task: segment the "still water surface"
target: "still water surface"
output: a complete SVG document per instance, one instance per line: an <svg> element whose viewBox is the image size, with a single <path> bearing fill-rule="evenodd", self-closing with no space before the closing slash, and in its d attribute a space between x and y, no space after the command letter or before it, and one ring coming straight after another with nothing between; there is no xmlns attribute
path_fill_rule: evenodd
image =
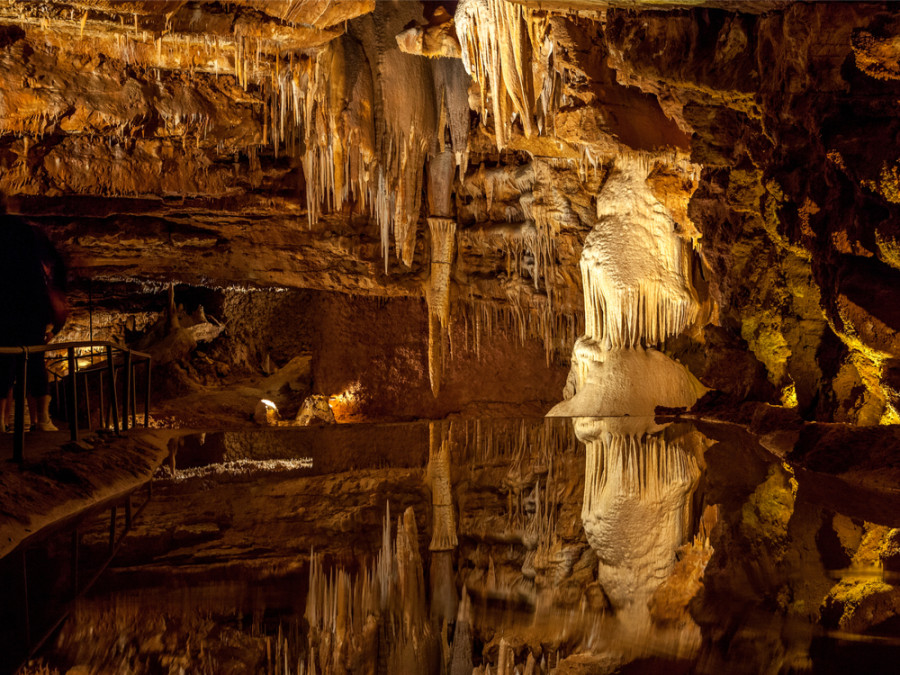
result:
<svg viewBox="0 0 900 675"><path fill-rule="evenodd" d="M153 495L110 566L42 651L45 664L63 673L196 673L665 673L891 672L900 659L900 591L882 571L879 555L893 527L900 526L900 503L824 476L801 472L771 456L740 428L633 418L577 418L334 426L291 430L196 434L172 444L170 456L154 477ZM107 531L101 521L81 533L86 559L106 545Z"/></svg>

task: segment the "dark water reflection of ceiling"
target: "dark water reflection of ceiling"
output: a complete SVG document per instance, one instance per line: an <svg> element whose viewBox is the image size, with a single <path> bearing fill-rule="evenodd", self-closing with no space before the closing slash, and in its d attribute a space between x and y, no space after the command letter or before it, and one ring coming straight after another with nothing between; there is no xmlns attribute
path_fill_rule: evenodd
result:
<svg viewBox="0 0 900 675"><path fill-rule="evenodd" d="M850 663L857 672L878 672L883 659L900 657L900 591L885 580L880 560L900 519L900 505L829 477L796 470L766 453L749 434L735 427L631 418L582 418L364 425L247 433L212 432L181 439L155 478L154 495L112 566L70 618L44 658L62 672L82 664L91 672L398 672L448 673L645 672L839 672ZM88 547L104 545L100 527L83 538Z"/></svg>

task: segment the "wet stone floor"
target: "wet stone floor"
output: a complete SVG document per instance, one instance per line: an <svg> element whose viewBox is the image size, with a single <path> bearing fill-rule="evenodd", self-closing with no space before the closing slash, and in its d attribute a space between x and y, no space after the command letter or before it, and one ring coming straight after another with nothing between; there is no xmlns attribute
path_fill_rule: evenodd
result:
<svg viewBox="0 0 900 675"><path fill-rule="evenodd" d="M899 551L900 499L795 468L770 455L739 427L635 418L574 418L331 426L288 430L197 434L174 441L149 490L136 495L131 527L103 570L110 548L110 511L83 518L75 531L59 531L26 557L30 603L27 626L20 610L21 593L6 585L3 615L7 643L39 645L23 673L304 673L450 673L794 673L893 672L900 659L900 586L892 573ZM2 573L15 576L19 559L12 555ZM76 584L83 589L94 575L97 581L68 605Z"/></svg>

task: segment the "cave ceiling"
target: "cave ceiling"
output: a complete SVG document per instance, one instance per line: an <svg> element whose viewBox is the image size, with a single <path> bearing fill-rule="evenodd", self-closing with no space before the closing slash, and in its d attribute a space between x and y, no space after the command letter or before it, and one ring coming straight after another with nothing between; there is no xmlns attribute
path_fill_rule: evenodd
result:
<svg viewBox="0 0 900 675"><path fill-rule="evenodd" d="M857 421L892 421L898 401L894 357L900 345L895 279L900 275L900 126L898 122L900 23L891 4L629 0L406 2L311 0L204 2L36 2L11 0L0 3L0 187L11 207L43 226L66 255L75 280L174 282L208 286L305 288L382 297L429 297L435 218L456 221L455 246L443 304L503 307L538 321L547 340L562 319L584 321L578 258L597 217L597 195L620 157L644 167L648 185L691 247L703 308L689 339L710 345L712 325L736 335L765 367L772 385L792 392L807 413Z"/></svg>

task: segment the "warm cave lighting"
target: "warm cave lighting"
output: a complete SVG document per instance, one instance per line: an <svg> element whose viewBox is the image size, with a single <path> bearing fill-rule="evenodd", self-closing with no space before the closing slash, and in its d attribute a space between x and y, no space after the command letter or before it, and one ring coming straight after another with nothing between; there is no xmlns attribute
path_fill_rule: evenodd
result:
<svg viewBox="0 0 900 675"><path fill-rule="evenodd" d="M341 392L337 394L329 396L328 400L328 404L333 413L337 423L351 421L358 413L360 385L358 382L354 382Z"/></svg>
<svg viewBox="0 0 900 675"><path fill-rule="evenodd" d="M270 675L561 675L565 673L900 673L900 104L900 0L0 0L0 675L259 673Z"/></svg>
<svg viewBox="0 0 900 675"><path fill-rule="evenodd" d="M277 407L275 403L268 399L261 399L255 408L254 419L258 424L269 426L276 426L280 420L280 415Z"/></svg>
<svg viewBox="0 0 900 675"><path fill-rule="evenodd" d="M781 390L781 401L783 406L790 408L795 408L798 406L798 402L795 385L792 381Z"/></svg>

